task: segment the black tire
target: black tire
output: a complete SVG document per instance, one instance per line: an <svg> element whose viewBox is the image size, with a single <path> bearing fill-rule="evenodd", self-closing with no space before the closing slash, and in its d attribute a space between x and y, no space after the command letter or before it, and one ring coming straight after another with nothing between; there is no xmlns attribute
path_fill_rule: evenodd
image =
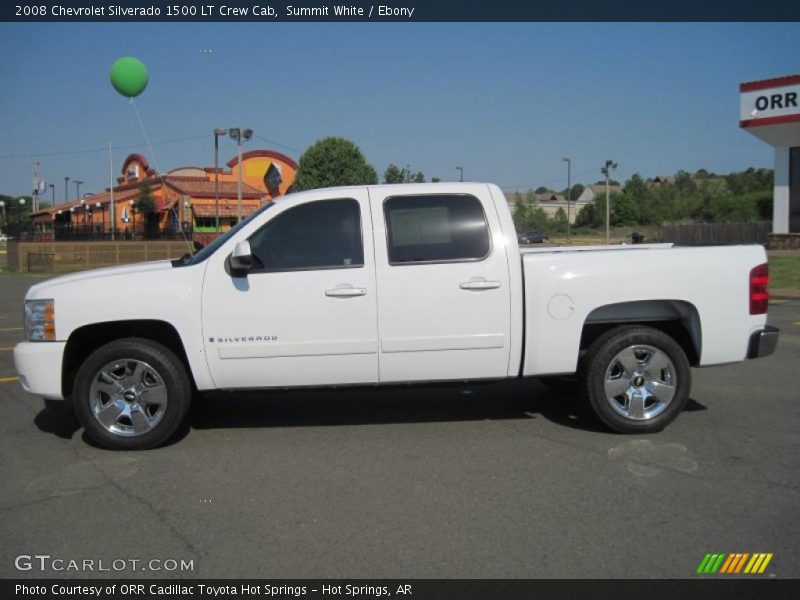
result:
<svg viewBox="0 0 800 600"><path fill-rule="evenodd" d="M154 448L166 442L185 421L191 401L192 388L185 366L172 351L157 342L140 338L125 338L108 343L94 351L82 364L77 374L73 394L73 403L77 417L91 440L101 447L117 450L141 450Z"/></svg>
<svg viewBox="0 0 800 600"><path fill-rule="evenodd" d="M691 371L685 352L673 338L659 330L643 326L621 326L606 332L591 345L584 359L583 383L587 401L593 413L609 428L620 433L644 433L660 431L676 418L685 407L691 388Z"/></svg>

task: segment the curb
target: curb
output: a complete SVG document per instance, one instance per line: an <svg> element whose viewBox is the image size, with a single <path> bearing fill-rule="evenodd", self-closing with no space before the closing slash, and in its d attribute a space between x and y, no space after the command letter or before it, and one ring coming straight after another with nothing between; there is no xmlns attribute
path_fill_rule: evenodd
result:
<svg viewBox="0 0 800 600"><path fill-rule="evenodd" d="M800 290L788 289L776 289L774 290L769 290L770 299L791 300L800 300Z"/></svg>

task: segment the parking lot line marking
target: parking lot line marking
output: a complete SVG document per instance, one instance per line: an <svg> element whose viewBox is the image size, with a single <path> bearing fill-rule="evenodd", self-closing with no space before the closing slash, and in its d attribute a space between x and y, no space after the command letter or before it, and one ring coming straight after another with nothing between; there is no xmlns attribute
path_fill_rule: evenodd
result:
<svg viewBox="0 0 800 600"><path fill-rule="evenodd" d="M22 327L17 327L13 328L2 328L1 327L0 332L21 331L24 329Z"/></svg>
<svg viewBox="0 0 800 600"><path fill-rule="evenodd" d="M7 377L5 378L0 378L0 383L5 383L14 382L19 380L19 377Z"/></svg>

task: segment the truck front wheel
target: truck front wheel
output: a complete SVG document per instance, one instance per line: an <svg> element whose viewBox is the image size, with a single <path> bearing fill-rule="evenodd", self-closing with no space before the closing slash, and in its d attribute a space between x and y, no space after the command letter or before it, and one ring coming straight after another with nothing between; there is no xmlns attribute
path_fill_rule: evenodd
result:
<svg viewBox="0 0 800 600"><path fill-rule="evenodd" d="M657 329L641 326L621 326L606 332L593 343L585 357L584 386L590 407L598 418L611 429L624 433L642 433L660 431L680 414L687 402L691 386L690 366L683 350L674 339Z"/></svg>
<svg viewBox="0 0 800 600"><path fill-rule="evenodd" d="M185 367L172 351L154 341L138 338L125 338L108 343L94 351L84 362L77 373L73 397L75 411L89 438L102 447L123 450L137 450L153 448L163 443L174 434L186 417L191 399L191 388Z"/></svg>

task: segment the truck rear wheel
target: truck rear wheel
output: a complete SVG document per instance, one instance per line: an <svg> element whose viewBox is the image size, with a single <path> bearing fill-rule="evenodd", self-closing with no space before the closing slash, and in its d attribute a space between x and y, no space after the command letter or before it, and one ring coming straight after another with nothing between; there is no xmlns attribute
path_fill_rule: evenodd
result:
<svg viewBox="0 0 800 600"><path fill-rule="evenodd" d="M605 333L592 344L585 358L584 386L589 404L595 415L612 430L624 433L642 433L660 431L680 414L687 402L691 386L690 366L683 350L674 339L657 329L641 326L621 326Z"/></svg>
<svg viewBox="0 0 800 600"><path fill-rule="evenodd" d="M153 341L139 338L126 338L108 343L95 351L84 361L76 376L73 401L76 413L88 436L100 446L111 449L128 450L150 449L162 444L174 434L186 417L191 399L191 387L184 365L169 349Z"/></svg>

